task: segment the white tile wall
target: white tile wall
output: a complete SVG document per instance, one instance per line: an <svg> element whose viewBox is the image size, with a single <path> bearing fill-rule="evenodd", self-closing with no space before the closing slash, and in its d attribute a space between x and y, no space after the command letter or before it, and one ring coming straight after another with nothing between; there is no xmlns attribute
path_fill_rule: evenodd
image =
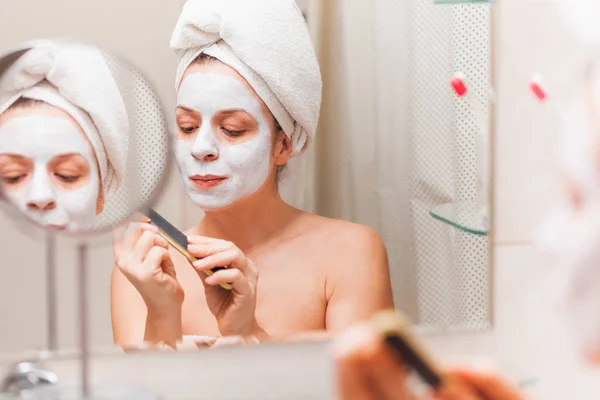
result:
<svg viewBox="0 0 600 400"><path fill-rule="evenodd" d="M495 198L496 243L512 243L530 240L532 231L540 222L547 212L561 201L561 187L556 175L560 121L555 111L553 99L560 101L566 89L572 84L571 71L581 65L582 50L575 46L564 27L553 3L516 0L503 0L497 8L500 23L497 41L497 110ZM534 73L542 73L550 85L550 103L540 104L529 91L528 83Z"/></svg>

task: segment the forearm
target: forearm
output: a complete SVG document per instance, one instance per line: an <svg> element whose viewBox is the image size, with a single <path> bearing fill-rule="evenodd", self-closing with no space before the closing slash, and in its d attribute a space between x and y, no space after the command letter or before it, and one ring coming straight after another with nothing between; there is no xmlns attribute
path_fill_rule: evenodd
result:
<svg viewBox="0 0 600 400"><path fill-rule="evenodd" d="M181 308L168 313L156 312L148 309L144 338L145 342L153 344L163 343L174 348L176 347L177 342L182 339L182 327Z"/></svg>

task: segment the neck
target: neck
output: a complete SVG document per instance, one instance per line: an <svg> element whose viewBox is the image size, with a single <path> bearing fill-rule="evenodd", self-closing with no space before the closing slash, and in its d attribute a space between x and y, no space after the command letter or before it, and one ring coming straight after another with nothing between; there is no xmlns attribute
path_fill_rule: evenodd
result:
<svg viewBox="0 0 600 400"><path fill-rule="evenodd" d="M231 241L246 254L260 247L282 231L297 210L285 203L275 187L270 188L264 188L254 194L231 205L221 210L205 212L205 218L199 223L199 231L205 236L227 240Z"/></svg>

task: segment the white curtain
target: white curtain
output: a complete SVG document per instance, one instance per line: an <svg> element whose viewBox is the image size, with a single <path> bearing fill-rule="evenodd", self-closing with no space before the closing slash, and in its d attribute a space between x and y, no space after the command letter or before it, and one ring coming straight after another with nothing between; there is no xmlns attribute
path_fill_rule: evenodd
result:
<svg viewBox="0 0 600 400"><path fill-rule="evenodd" d="M459 70L466 74L471 88L482 97L487 93L489 81L489 5L442 6L433 4L433 0L306 0L306 14L318 53L324 83L321 116L314 146L305 154L292 161L288 175L281 188L284 198L300 208L330 217L346 219L371 226L378 230L387 245L396 305L421 325L429 327L451 326L472 329L486 326L489 318L489 275L487 239L460 232L432 218L428 213L435 205L466 200L474 200L476 196L476 126L470 109L452 93L449 82L454 72Z"/></svg>

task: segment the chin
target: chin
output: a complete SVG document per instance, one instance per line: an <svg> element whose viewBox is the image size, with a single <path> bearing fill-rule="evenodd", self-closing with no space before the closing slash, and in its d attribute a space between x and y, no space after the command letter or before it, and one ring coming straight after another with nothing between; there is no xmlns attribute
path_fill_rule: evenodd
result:
<svg viewBox="0 0 600 400"><path fill-rule="evenodd" d="M212 212L221 211L228 208L234 204L235 204L235 201L225 201L221 199L218 199L213 196L205 195L191 194L187 197L189 197L193 204L205 212Z"/></svg>

